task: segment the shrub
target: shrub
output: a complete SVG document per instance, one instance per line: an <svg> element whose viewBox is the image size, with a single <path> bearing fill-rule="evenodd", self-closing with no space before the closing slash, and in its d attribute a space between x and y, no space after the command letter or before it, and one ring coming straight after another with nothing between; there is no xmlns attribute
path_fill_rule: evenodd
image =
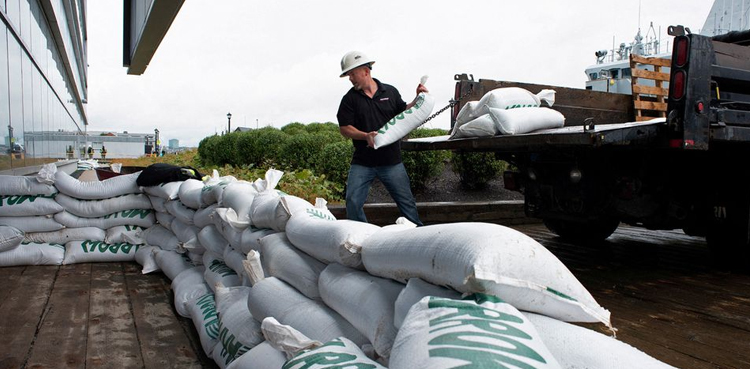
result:
<svg viewBox="0 0 750 369"><path fill-rule="evenodd" d="M504 171L507 164L495 158L494 153L472 152L453 152L452 159L453 169L459 176L462 187L466 189L472 190L485 188L489 181L498 177Z"/></svg>
<svg viewBox="0 0 750 369"><path fill-rule="evenodd" d="M243 133L237 132L233 132L228 134L222 135L219 144L214 148L216 157L216 165L232 164L236 164L236 159L237 155L236 148L236 143L238 139Z"/></svg>
<svg viewBox="0 0 750 369"><path fill-rule="evenodd" d="M309 133L332 132L339 133L339 126L336 124L331 122L321 123L311 123L305 126L306 131Z"/></svg>
<svg viewBox="0 0 750 369"><path fill-rule="evenodd" d="M417 190L423 189L427 184L431 178L441 174L444 168L444 164L450 157L450 151L442 150L437 151L402 151L402 158L404 165L409 175L412 189ZM412 138L430 137L444 135L448 134L445 130L439 129L430 129L420 128L411 132L407 137Z"/></svg>
<svg viewBox="0 0 750 369"><path fill-rule="evenodd" d="M281 127L281 131L289 135L295 135L301 133L305 133L307 132L304 124L299 122L293 122Z"/></svg>
<svg viewBox="0 0 750 369"><path fill-rule="evenodd" d="M265 127L260 129L243 132L235 144L236 150L236 158L233 163L236 165L268 166L269 167L278 162L278 155L279 149L288 136L281 131L273 127Z"/></svg>
<svg viewBox="0 0 750 369"><path fill-rule="evenodd" d="M308 169L293 171L285 173L278 186L280 190L288 194L296 196L305 199L315 205L315 199L319 197L329 201L343 201L343 191L344 185L340 183L335 183L326 179L326 176L317 175L312 171Z"/></svg>
<svg viewBox="0 0 750 369"><path fill-rule="evenodd" d="M280 145L278 158L281 165L289 170L304 169L310 169L314 168L318 156L324 146L328 143L323 135L319 134L297 133L299 134L287 137L284 142Z"/></svg>
<svg viewBox="0 0 750 369"><path fill-rule="evenodd" d="M325 174L329 181L341 184L343 193L343 186L346 182L351 161L354 149L351 140L345 140L327 144L322 150L318 156L315 168L317 172Z"/></svg>
<svg viewBox="0 0 750 369"><path fill-rule="evenodd" d="M219 165L217 154L217 148L221 140L221 136L214 135L206 137L199 143L198 152L199 160L202 164L207 165Z"/></svg>

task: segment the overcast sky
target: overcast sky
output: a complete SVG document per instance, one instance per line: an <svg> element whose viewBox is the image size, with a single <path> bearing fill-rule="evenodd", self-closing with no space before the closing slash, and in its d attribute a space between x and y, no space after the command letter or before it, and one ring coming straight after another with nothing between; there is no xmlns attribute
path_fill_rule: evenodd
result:
<svg viewBox="0 0 750 369"><path fill-rule="evenodd" d="M186 0L143 76L129 76L122 64L122 2L88 1L88 103L89 131L151 132L158 127L164 143L175 137L184 146L196 146L202 138L227 129L227 113L232 112L232 127L282 126L291 122L335 122L340 99L351 86L347 78L339 78L341 56L351 50L359 50L376 60L372 76L399 89L406 102L411 101L421 75L430 75L426 85L436 99L436 110L446 104L453 94L455 73L469 73L481 78L584 88L584 69L595 62L594 52L622 42L631 43L639 27L644 35L652 22L666 46L668 25L681 24L699 32L714 1L710 0L639 0L435 1L320 1ZM429 123L432 128L449 128L450 122L447 112Z"/></svg>

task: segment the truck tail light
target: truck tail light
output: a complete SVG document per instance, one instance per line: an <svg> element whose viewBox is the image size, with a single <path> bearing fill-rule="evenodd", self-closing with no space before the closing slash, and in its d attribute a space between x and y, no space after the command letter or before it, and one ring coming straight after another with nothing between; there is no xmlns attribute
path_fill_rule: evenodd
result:
<svg viewBox="0 0 750 369"><path fill-rule="evenodd" d="M670 88L671 98L675 100L680 100L685 94L686 74L684 70L677 70L673 75L670 84Z"/></svg>
<svg viewBox="0 0 750 369"><path fill-rule="evenodd" d="M689 48L689 38L685 36L680 36L675 38L674 42L674 46L675 66L681 68L685 66L688 62Z"/></svg>

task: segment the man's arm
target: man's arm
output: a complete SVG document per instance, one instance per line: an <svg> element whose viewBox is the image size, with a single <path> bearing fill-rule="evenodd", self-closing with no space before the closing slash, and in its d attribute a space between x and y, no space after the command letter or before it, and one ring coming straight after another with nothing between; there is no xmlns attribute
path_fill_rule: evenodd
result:
<svg viewBox="0 0 750 369"><path fill-rule="evenodd" d="M374 147L374 137L378 134L377 131L368 132L364 132L350 125L345 126L340 126L340 133L345 137L350 138L354 140L363 140L367 141L367 145L370 147Z"/></svg>

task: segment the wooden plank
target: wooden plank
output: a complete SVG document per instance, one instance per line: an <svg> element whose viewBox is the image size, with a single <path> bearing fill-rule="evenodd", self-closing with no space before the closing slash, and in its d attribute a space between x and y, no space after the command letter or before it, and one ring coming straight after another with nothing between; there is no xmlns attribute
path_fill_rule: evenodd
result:
<svg viewBox="0 0 750 369"><path fill-rule="evenodd" d="M91 274L91 264L62 265L49 298L49 310L40 329L30 357L26 366L37 369L78 368L85 368L86 346L88 326L89 296L89 289Z"/></svg>
<svg viewBox="0 0 750 369"><path fill-rule="evenodd" d="M22 368L36 337L36 332L44 321L49 294L54 282L59 266L31 266L23 268L23 273L14 282L12 289L0 303L0 333L0 345L2 349L0 353L0 368Z"/></svg>
<svg viewBox="0 0 750 369"><path fill-rule="evenodd" d="M649 110L666 111L667 107L667 103L663 103L648 101L634 101L634 105L636 110Z"/></svg>
<svg viewBox="0 0 750 369"><path fill-rule="evenodd" d="M652 57L644 57L639 55L631 54L630 57L631 63L635 63L651 65L663 67L671 67L671 59L660 58Z"/></svg>
<svg viewBox="0 0 750 369"><path fill-rule="evenodd" d="M739 69L750 70L750 47L738 45L719 42L714 42L712 43L715 53L717 65Z"/></svg>
<svg viewBox="0 0 750 369"><path fill-rule="evenodd" d="M669 81L671 76L667 73L651 71L635 68L631 68L632 77L641 78L659 81Z"/></svg>
<svg viewBox="0 0 750 369"><path fill-rule="evenodd" d="M645 94L656 95L662 97L668 96L668 89L666 88L651 86L645 86L636 84L632 86L632 90L633 94Z"/></svg>
<svg viewBox="0 0 750 369"><path fill-rule="evenodd" d="M144 365L137 336L121 263L98 263L92 265L92 271L89 314L89 328L86 352L86 368L142 368Z"/></svg>
<svg viewBox="0 0 750 369"><path fill-rule="evenodd" d="M144 363L146 369L181 368L190 368L201 369L203 365L189 339L185 334L170 302L171 293L170 286L164 283L165 276L161 273L145 275L141 273L139 265L132 263L124 263L125 275L129 295L132 305L134 318Z"/></svg>

